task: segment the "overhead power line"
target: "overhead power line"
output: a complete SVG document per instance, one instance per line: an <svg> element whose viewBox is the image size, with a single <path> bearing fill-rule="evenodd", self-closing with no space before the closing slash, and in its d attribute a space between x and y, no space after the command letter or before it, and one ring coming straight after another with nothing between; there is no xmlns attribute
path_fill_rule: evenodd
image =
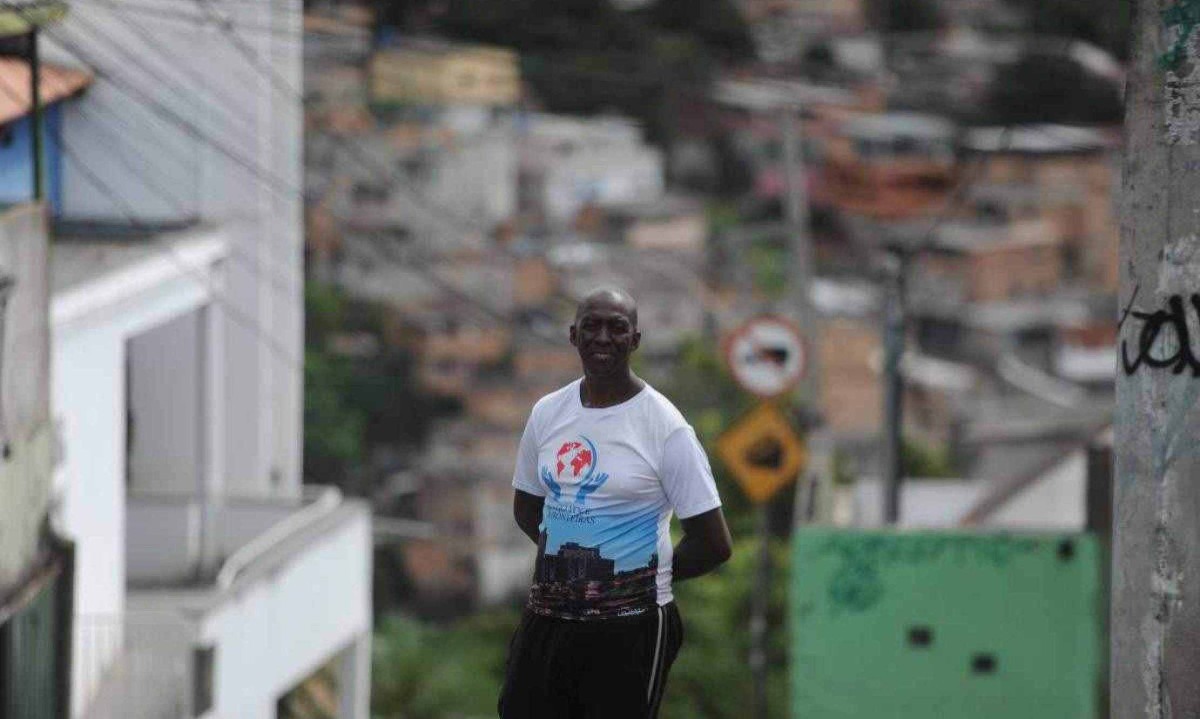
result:
<svg viewBox="0 0 1200 719"><path fill-rule="evenodd" d="M147 246L152 248L208 289L210 299L221 306L229 318L253 333L257 340L274 353L295 371L302 372L304 363L267 334L257 321L224 298L219 288L212 285L209 278L187 265L171 246L166 244L152 244ZM76 165L87 180L119 207L127 222L135 229L153 231L141 221L125 199L98 175L75 151L67 136L59 138L62 151L69 161ZM24 102L22 98L0 73L0 91L16 102Z"/></svg>
<svg viewBox="0 0 1200 719"><path fill-rule="evenodd" d="M142 92L126 93L136 95L136 101L163 111L167 120L185 129L198 140L213 147L247 169L257 170L254 162L245 158L214 140L193 125ZM72 152L73 162L110 200L124 208L124 215L136 227L144 227L144 223L138 220L128 205L112 187L103 182L98 173L89 167L77 154ZM475 306L486 314L497 316L495 309L475 298L465 291L442 279L430 270L428 275L433 283L454 296ZM80 50L78 44L52 33L52 37L85 62L89 62L88 54ZM102 73L97 67L95 71L127 92L130 88L130 82L106 72ZM270 182L264 170L253 171L256 181ZM376 235L372 238L387 248L387 239ZM303 193L292 187L291 194L302 200ZM9 3L0 2L0 6L20 11ZM242 324L254 322L241 313ZM538 341L545 341L545 337L531 333ZM295 358L286 358L295 366ZM254 331L263 336L260 328ZM424 269L429 269L429 265L425 265ZM261 275L261 270L255 274ZM286 188L282 193L287 194Z"/></svg>

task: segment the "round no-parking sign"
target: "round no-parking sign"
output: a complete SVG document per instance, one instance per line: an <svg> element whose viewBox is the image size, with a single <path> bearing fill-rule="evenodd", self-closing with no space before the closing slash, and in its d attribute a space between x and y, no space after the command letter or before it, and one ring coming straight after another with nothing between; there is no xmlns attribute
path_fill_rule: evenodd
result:
<svg viewBox="0 0 1200 719"><path fill-rule="evenodd" d="M765 315L748 320L730 335L725 346L726 363L736 381L747 391L760 397L769 398L781 395L794 388L804 375L806 368L806 352L800 330L791 322L779 316Z"/></svg>

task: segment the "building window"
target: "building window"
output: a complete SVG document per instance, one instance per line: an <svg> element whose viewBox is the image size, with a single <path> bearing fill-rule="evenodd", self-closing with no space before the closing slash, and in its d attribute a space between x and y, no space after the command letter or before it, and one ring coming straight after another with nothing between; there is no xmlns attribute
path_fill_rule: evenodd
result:
<svg viewBox="0 0 1200 719"><path fill-rule="evenodd" d="M213 708L214 689L215 646L210 645L193 649L193 717L201 717Z"/></svg>

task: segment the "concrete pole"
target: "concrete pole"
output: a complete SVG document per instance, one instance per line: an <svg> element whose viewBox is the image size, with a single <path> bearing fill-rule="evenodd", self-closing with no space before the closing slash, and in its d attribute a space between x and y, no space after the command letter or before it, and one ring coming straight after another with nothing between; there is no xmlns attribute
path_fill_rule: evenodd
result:
<svg viewBox="0 0 1200 719"><path fill-rule="evenodd" d="M900 250L889 257L890 290L884 310L884 362L883 373L884 389L883 446L881 468L884 479L883 494L883 517L886 525L896 525L900 519L900 499L903 476L903 424L904 380L901 366L905 347L906 317L906 278L908 261L906 252Z"/></svg>
<svg viewBox="0 0 1200 719"><path fill-rule="evenodd" d="M784 202L785 219L790 239L788 308L801 327L805 344L807 369L798 389L799 396L810 413L810 418L819 420L822 407L820 345L820 318L812 303L811 289L816 273L815 257L810 232L809 204L802 146L801 108L797 102L792 101L781 110L780 123L786 183ZM833 480L832 440L827 429L818 423L806 433L810 460L796 485L795 494L796 507L795 522L828 522L832 519L834 499Z"/></svg>
<svg viewBox="0 0 1200 719"><path fill-rule="evenodd" d="M1115 453L1111 689L1112 715L1115 719L1200 717L1200 522L1200 353L1200 105L1199 0L1144 0L1134 3L1133 57L1128 76L1120 267L1119 332Z"/></svg>
<svg viewBox="0 0 1200 719"><path fill-rule="evenodd" d="M781 110L780 127L785 175L784 215L790 244L787 303L789 312L796 318L804 335L807 354L807 370L799 388L801 398L815 410L819 407L820 395L819 369L816 355L819 337L818 319L811 303L811 289L815 271L815 259L809 229L809 216L807 190L801 139L802 128L799 120L800 110L795 104L789 104Z"/></svg>

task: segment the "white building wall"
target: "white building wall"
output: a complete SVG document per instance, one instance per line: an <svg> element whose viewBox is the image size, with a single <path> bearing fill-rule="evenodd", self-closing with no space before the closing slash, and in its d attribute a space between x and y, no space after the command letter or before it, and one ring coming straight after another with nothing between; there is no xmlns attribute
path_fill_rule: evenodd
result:
<svg viewBox="0 0 1200 719"><path fill-rule="evenodd" d="M76 544L76 558L72 706L74 716L80 716L120 643L119 631L111 637L108 630L121 615L124 605L124 503L125 497L123 452L125 440L123 337L112 327L69 335L55 334L53 349L53 405L64 450L56 479L62 488L61 527Z"/></svg>
<svg viewBox="0 0 1200 719"><path fill-rule="evenodd" d="M134 13L109 4L78 3L62 24L47 33L47 57L92 65L98 72L94 85L65 118L64 134L73 151L123 200L116 203L68 160L64 169L65 214L69 217L126 220L130 211L145 221L201 217L229 228L231 256L228 280L227 364L244 369L224 376L229 419L225 427L228 491L234 495L299 494L300 482L302 375L302 208L301 99L301 5L299 0L252 0L238 3L161 3L170 14ZM239 32L237 41L208 20L206 7L253 26L275 25L279 32ZM137 93L120 88L114 77L137 87ZM244 55L235 42L245 43Z"/></svg>
<svg viewBox="0 0 1200 719"><path fill-rule="evenodd" d="M1081 450L1072 453L1035 483L1016 495L990 515L982 524L989 527L1009 529L1082 531L1086 525L1087 464L1085 452Z"/></svg>
<svg viewBox="0 0 1200 719"><path fill-rule="evenodd" d="M215 646L214 706L206 719L274 719L277 699L345 649L350 649L360 666L352 673L361 679L369 669L369 656L362 646L369 646L371 629L371 532L368 511L360 507L359 518L322 537L297 558L266 576L248 580L243 588L236 586L233 595L205 618L198 641ZM353 698L357 708L352 719L366 719L368 685L359 681Z"/></svg>
<svg viewBox="0 0 1200 719"><path fill-rule="evenodd" d="M73 712L79 717L120 644L119 618L124 610L125 589L126 409L126 351L129 338L196 309L210 300L206 283L190 275L182 275L176 262L202 269L223 251L219 239L193 245L191 254L179 253L174 261L161 256L138 267L55 295L52 302L51 402L63 453L55 474L55 486L60 502L59 527L76 543L75 614L73 645Z"/></svg>

